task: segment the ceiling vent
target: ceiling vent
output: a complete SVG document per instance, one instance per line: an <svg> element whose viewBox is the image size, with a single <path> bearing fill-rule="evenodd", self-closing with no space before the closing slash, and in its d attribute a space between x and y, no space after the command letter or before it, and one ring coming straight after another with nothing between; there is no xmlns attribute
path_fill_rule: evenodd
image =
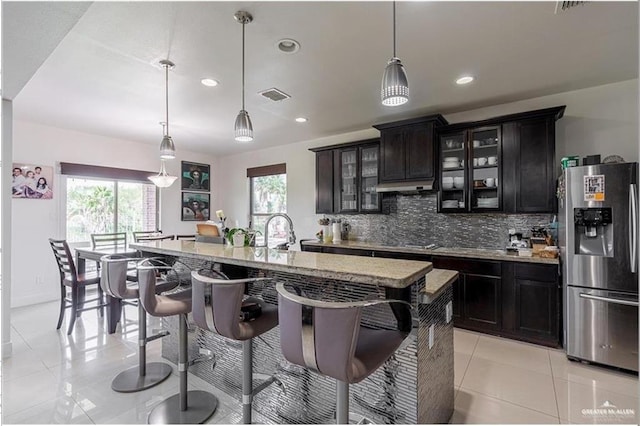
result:
<svg viewBox="0 0 640 426"><path fill-rule="evenodd" d="M565 11L571 8L584 5L585 1L557 1L556 4L555 15L559 12Z"/></svg>
<svg viewBox="0 0 640 426"><path fill-rule="evenodd" d="M287 94L276 88L271 88L257 93L275 102L281 101L290 98L291 96Z"/></svg>

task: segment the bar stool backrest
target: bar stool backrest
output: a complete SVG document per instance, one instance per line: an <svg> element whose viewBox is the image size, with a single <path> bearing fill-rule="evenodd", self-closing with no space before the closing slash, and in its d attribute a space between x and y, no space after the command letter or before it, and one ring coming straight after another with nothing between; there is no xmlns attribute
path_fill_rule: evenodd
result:
<svg viewBox="0 0 640 426"><path fill-rule="evenodd" d="M77 278L77 273L73 258L66 240L56 240L50 238L49 242L51 246L57 263L62 280L69 275L74 282Z"/></svg>
<svg viewBox="0 0 640 426"><path fill-rule="evenodd" d="M160 234L162 232L158 231L134 231L132 233L134 241L135 242L139 242L139 239L142 238Z"/></svg>
<svg viewBox="0 0 640 426"><path fill-rule="evenodd" d="M101 258L101 278L100 285L104 292L113 297L120 299L132 299L138 297L138 290L127 286L127 275L129 262L140 259L131 259L121 255L106 255Z"/></svg>
<svg viewBox="0 0 640 426"><path fill-rule="evenodd" d="M125 248L127 244L127 240L126 233L123 232L121 233L92 234L91 233L92 249L107 248L116 247L121 248Z"/></svg>
<svg viewBox="0 0 640 426"><path fill-rule="evenodd" d="M280 336L282 352L285 359L295 364L307 367L320 373L348 383L352 381L353 375L353 361L359 333L362 307L344 307L347 303L324 302L299 296L289 292L279 282L277 288L279 295L278 300Z"/></svg>
<svg viewBox="0 0 640 426"><path fill-rule="evenodd" d="M137 270L139 291L139 300L146 312L152 315L157 311L156 284L156 268L148 260L144 260L139 262Z"/></svg>
<svg viewBox="0 0 640 426"><path fill-rule="evenodd" d="M197 325L231 339L238 340L244 340L245 338L240 327L240 315L245 286L245 281L235 283L222 273L214 270L192 272L192 283L193 305L192 310L193 318ZM211 285L206 285L203 280L207 278Z"/></svg>

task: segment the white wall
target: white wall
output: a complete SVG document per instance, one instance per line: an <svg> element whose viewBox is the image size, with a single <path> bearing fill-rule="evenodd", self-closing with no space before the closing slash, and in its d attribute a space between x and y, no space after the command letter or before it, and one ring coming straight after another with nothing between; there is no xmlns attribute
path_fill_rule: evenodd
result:
<svg viewBox="0 0 640 426"><path fill-rule="evenodd" d="M11 238L12 234L11 223L11 189L10 191L12 170L10 166L12 155L12 135L13 105L11 100L2 99L1 113L2 135L2 144L0 152L1 167L2 173L0 180L1 185L0 204L1 240L0 238L1 256L0 264L1 272L1 288L2 292L1 309L1 324L2 358L10 357L12 352L11 331L11 269Z"/></svg>
<svg viewBox="0 0 640 426"><path fill-rule="evenodd" d="M12 270L11 295L12 307L59 299L59 277L54 259L47 238L64 238L64 208L61 195L61 176L56 173L54 177L54 198L50 200L12 199L12 227L11 264ZM158 146L88 134L21 121L13 121L13 161L55 167L60 161L158 172L160 165L158 151L160 136ZM169 188L161 190L161 219L160 228L166 233L194 234L196 222L181 222L181 201L179 179ZM176 137L177 158L167 162L167 170L170 175L179 176L181 159L212 165L212 208L214 212L219 198L219 173L218 160L214 157L180 150L180 139Z"/></svg>
<svg viewBox="0 0 640 426"><path fill-rule="evenodd" d="M447 120L452 123L487 119L496 116L563 105L567 106L564 117L556 123L556 155L558 159L568 154L575 155L601 154L603 159L608 154L619 154L629 161L638 161L638 79L541 97L446 115ZM247 226L249 211L246 168L287 162L287 200L288 212L294 223L298 240L302 238L313 238L319 227L316 220L322 215L315 215L315 156L308 148L366 139L379 136L378 130L370 129L241 154L221 158L221 169L226 181L221 190L224 211L232 221L239 220L241 226Z"/></svg>
<svg viewBox="0 0 640 426"><path fill-rule="evenodd" d="M221 189L222 194L223 208L228 218L227 225L234 226L236 219L242 227L248 226L249 214L249 183L246 174L247 168L273 164L286 163L287 171L287 213L292 218L297 239L313 237L319 228L317 222L319 216L315 214L315 154L309 148L365 139L378 136L378 131L374 129L367 129L362 131L355 132L309 141L239 154L222 158L220 163L221 171L224 176L224 185Z"/></svg>

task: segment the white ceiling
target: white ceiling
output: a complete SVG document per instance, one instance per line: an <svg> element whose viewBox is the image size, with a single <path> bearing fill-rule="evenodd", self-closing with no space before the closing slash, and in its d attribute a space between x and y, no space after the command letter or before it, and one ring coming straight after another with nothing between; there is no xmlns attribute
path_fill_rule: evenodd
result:
<svg viewBox="0 0 640 426"><path fill-rule="evenodd" d="M167 57L178 65L170 74L170 125L176 148L222 155L308 140L368 127L372 124L437 112L445 113L636 78L638 74L638 4L634 2L589 3L554 15L555 2L401 2L397 3L398 54L407 69L411 94L410 103L394 108L381 106L379 96L383 69L392 52L392 11L390 2L96 2L91 4L34 74L24 52L46 52L51 36L62 34L83 10L74 3L56 3L57 15L42 19L25 19L25 12L43 17L51 3L21 3L19 8L3 3L4 24L20 17L21 25L3 25L4 58L3 88L18 87L28 81L14 99L14 117L80 131L160 145L162 130L158 123L164 117L164 72L156 62ZM233 141L233 123L241 105L241 27L232 17L240 9L252 12L255 21L246 27L246 107L253 121L255 140L244 145ZM286 37L295 38L302 46L299 52L290 56L276 50L276 41ZM256 94L274 86L291 95L291 99L275 103ZM476 81L467 87L455 86L454 79L467 72L476 76ZM220 86L208 89L199 82L204 76L220 80ZM308 124L294 123L295 116L309 117Z"/></svg>

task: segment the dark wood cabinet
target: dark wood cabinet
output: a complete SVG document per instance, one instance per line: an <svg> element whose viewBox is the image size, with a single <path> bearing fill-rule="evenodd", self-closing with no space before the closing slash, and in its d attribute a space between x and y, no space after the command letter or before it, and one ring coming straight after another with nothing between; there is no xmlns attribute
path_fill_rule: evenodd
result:
<svg viewBox="0 0 640 426"><path fill-rule="evenodd" d="M316 213L334 213L334 154L332 150L316 151Z"/></svg>
<svg viewBox="0 0 640 426"><path fill-rule="evenodd" d="M555 152L555 114L545 117L503 123L504 143L504 165L505 183L509 182L508 191L505 195L505 212L526 213L551 212L556 211L555 196L556 177Z"/></svg>
<svg viewBox="0 0 640 426"><path fill-rule="evenodd" d="M458 282L454 286L453 310L454 314L454 325L478 331L498 331L501 327L502 320L501 285L501 263L497 261L488 261L463 258L457 258L434 256L433 261L434 267L441 269L451 269L459 272Z"/></svg>
<svg viewBox="0 0 640 426"><path fill-rule="evenodd" d="M505 265L503 273L505 285L503 296L503 305L509 307L503 311L503 333L507 335L529 341L550 346L559 346L562 320L561 295L561 286L557 270L557 265L539 265L510 262Z"/></svg>
<svg viewBox="0 0 640 426"><path fill-rule="evenodd" d="M430 116L377 125L373 126L381 132L380 145L380 182L414 181L435 178L435 128L447 124L446 120L440 114Z"/></svg>
<svg viewBox="0 0 640 426"><path fill-rule="evenodd" d="M481 212L492 211L508 213L543 213L556 211L555 193L556 181L555 146L555 122L563 116L565 106L557 107L498 117L476 122L457 123L438 128L439 206L439 212ZM451 178L464 178L464 186L452 186Z"/></svg>
<svg viewBox="0 0 640 426"><path fill-rule="evenodd" d="M381 209L381 196L375 192L379 174L379 139L371 139L363 141L310 149L316 154L316 213L379 213Z"/></svg>
<svg viewBox="0 0 640 426"><path fill-rule="evenodd" d="M557 265L507 261L484 260L456 257L434 256L427 254L341 247L330 245L312 245L301 243L301 251L393 258L424 261L432 261L434 268L454 270L459 272L458 279L452 284L453 296L453 318L455 326L476 331L525 341L552 347L561 347L562 312L561 283Z"/></svg>

